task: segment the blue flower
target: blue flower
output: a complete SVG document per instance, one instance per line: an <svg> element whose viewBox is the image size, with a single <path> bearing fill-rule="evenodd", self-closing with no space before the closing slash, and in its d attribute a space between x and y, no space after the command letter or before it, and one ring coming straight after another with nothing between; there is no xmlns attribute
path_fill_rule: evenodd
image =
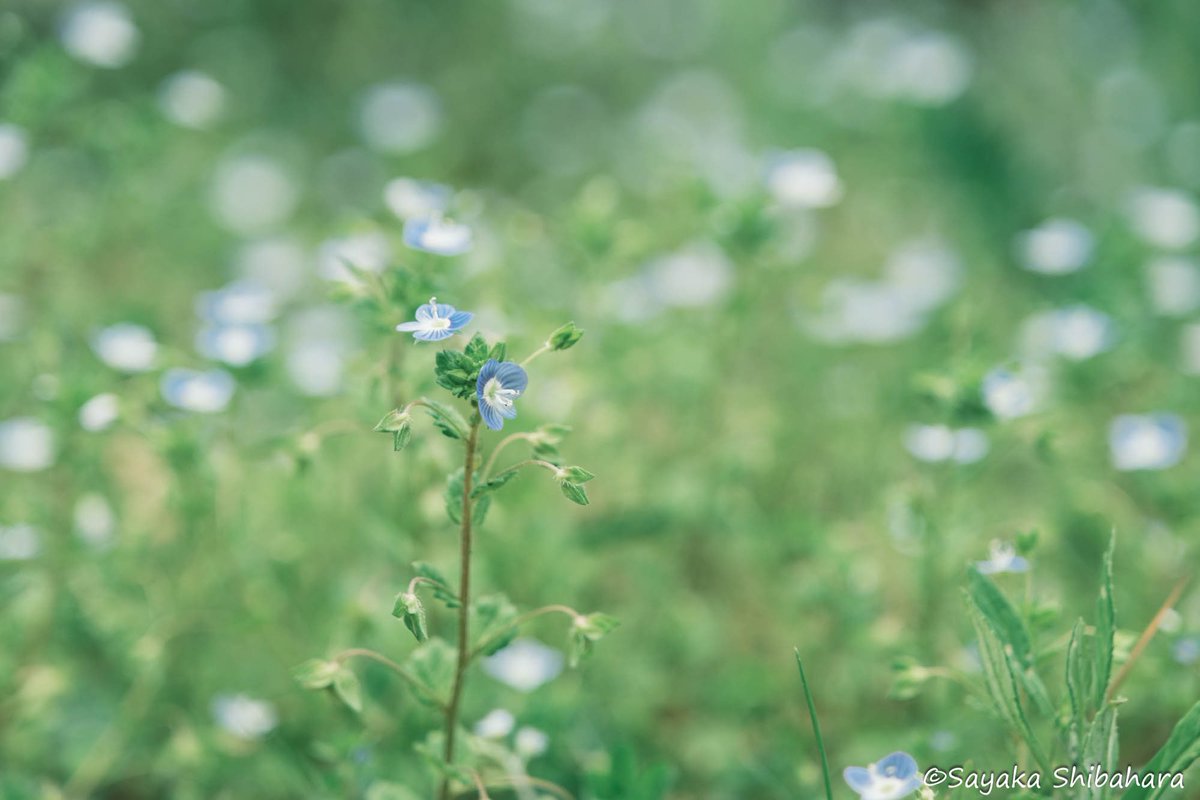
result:
<svg viewBox="0 0 1200 800"><path fill-rule="evenodd" d="M523 392L527 386L528 378L524 369L514 362L499 362L494 359L489 359L480 370L477 382L477 396L480 415L487 426L493 430L500 430L503 426L503 418L511 419L516 417L514 402Z"/></svg>
<svg viewBox="0 0 1200 800"><path fill-rule="evenodd" d="M415 321L402 323L396 326L396 331L413 332L414 339L426 341L439 341L449 337L463 328L473 319L473 313L456 310L453 306L437 303L435 297L417 309Z"/></svg>
<svg viewBox="0 0 1200 800"><path fill-rule="evenodd" d="M991 543L990 547L989 560L976 562L976 568L980 573L987 574L1005 573L1010 572L1015 573L1026 572L1029 567L1027 560L1016 554L1015 548L1007 542L996 540Z"/></svg>
<svg viewBox="0 0 1200 800"><path fill-rule="evenodd" d="M434 215L429 217L413 218L406 221L403 231L403 240L408 247L440 255L454 256L462 254L470 250L472 245L472 230L467 226Z"/></svg>
<svg viewBox="0 0 1200 800"><path fill-rule="evenodd" d="M911 756L903 752L894 752L865 768L854 766L846 768L843 773L846 781L854 791L858 793L863 800L900 800L920 788L922 781L916 762Z"/></svg>
<svg viewBox="0 0 1200 800"><path fill-rule="evenodd" d="M1159 412L1146 415L1121 415L1115 418L1110 425L1109 438L1113 466L1119 471L1166 469L1176 464L1184 457L1187 447L1187 435L1185 422L1177 415Z"/></svg>

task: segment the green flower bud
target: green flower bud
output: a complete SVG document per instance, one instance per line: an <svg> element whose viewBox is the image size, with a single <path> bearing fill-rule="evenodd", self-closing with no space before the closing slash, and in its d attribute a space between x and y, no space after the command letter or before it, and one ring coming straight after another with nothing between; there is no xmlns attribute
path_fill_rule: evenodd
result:
<svg viewBox="0 0 1200 800"><path fill-rule="evenodd" d="M574 322L569 322L552 333L547 342L550 348L555 351L568 349L574 346L582 337L585 332L581 329L577 328Z"/></svg>

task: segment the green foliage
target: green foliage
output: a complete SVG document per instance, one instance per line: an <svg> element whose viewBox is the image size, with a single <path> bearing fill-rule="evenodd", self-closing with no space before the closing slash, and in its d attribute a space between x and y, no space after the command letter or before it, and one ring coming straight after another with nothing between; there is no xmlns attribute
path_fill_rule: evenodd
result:
<svg viewBox="0 0 1200 800"><path fill-rule="evenodd" d="M357 713L362 713L363 705L361 684L356 673L348 667L343 666L334 676L332 685L335 695L349 708Z"/></svg>
<svg viewBox="0 0 1200 800"><path fill-rule="evenodd" d="M577 344L583 336L584 331L576 327L575 322L569 322L560 327L552 333L547 342L551 349L555 351L567 350Z"/></svg>
<svg viewBox="0 0 1200 800"><path fill-rule="evenodd" d="M515 623L519 615L516 607L502 594L493 594L480 597L472 605L472 630L475 637L474 647L481 655L489 656L504 648L516 637L518 631Z"/></svg>
<svg viewBox="0 0 1200 800"><path fill-rule="evenodd" d="M444 702L449 698L455 675L455 650L441 638L431 638L413 651L405 663L407 669L428 696L436 698Z"/></svg>
<svg viewBox="0 0 1200 800"><path fill-rule="evenodd" d="M1163 773L1182 773L1200 758L1200 703L1196 703L1176 725L1166 741L1141 772L1143 776L1156 775ZM1164 795L1164 791L1168 788L1160 785L1149 789L1144 786L1132 787L1123 794L1123 800L1156 800Z"/></svg>
<svg viewBox="0 0 1200 800"><path fill-rule="evenodd" d="M576 667L593 653L595 643L619 627L620 622L612 616L600 613L593 613L588 615L577 617L573 622L570 633L569 662L572 667Z"/></svg>
<svg viewBox="0 0 1200 800"><path fill-rule="evenodd" d="M293 677L305 688L314 690L327 688L331 685L342 667L337 662L315 659L311 659L293 668Z"/></svg>
<svg viewBox="0 0 1200 800"><path fill-rule="evenodd" d="M392 612L393 616L402 619L405 625L419 642L425 642L429 637L427 618L424 606L416 593L406 591L397 595Z"/></svg>

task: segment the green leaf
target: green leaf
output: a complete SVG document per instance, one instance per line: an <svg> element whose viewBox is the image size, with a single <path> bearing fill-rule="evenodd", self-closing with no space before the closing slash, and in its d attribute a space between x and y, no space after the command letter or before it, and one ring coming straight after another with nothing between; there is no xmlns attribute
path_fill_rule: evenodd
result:
<svg viewBox="0 0 1200 800"><path fill-rule="evenodd" d="M1173 773L1181 773L1200 757L1200 703L1196 703L1184 716L1175 727L1162 747L1143 769L1140 774L1144 776L1166 772ZM1161 796L1166 787L1154 787L1136 786L1126 790L1122 800L1154 800Z"/></svg>
<svg viewBox="0 0 1200 800"><path fill-rule="evenodd" d="M1096 709L1096 688L1098 680L1096 672L1096 652L1097 645L1095 636L1087 631L1087 627L1081 618L1075 624L1068 646L1066 656L1066 681L1076 737L1081 742L1089 719Z"/></svg>
<svg viewBox="0 0 1200 800"><path fill-rule="evenodd" d="M414 592L401 592L396 598L392 612L393 616L401 618L406 626L419 642L425 642L429 637L428 632L426 612L421 600Z"/></svg>
<svg viewBox="0 0 1200 800"><path fill-rule="evenodd" d="M1018 613L991 579L981 573L974 566L968 569L968 592L973 603L1002 642L1012 648L1013 654L1022 666L1030 666L1033 662L1032 646L1029 635Z"/></svg>
<svg viewBox="0 0 1200 800"><path fill-rule="evenodd" d="M472 489L471 498L477 498L486 493L492 492L502 487L518 475L518 470L511 470L500 473L486 482L477 485Z"/></svg>
<svg viewBox="0 0 1200 800"><path fill-rule="evenodd" d="M503 594L494 594L481 597L472 604L472 630L476 632L476 641L474 646L484 655L491 655L508 645L516 636L518 631L514 624L518 616L517 608Z"/></svg>
<svg viewBox="0 0 1200 800"><path fill-rule="evenodd" d="M417 575L429 581L435 598L440 601L448 608L452 609L459 608L461 604L457 595L442 573L435 567L427 562L419 561L412 564Z"/></svg>
<svg viewBox="0 0 1200 800"><path fill-rule="evenodd" d="M343 666L338 671L334 677L332 683L334 692L349 708L357 713L361 713L363 708L361 686L360 682L356 674L350 668Z"/></svg>
<svg viewBox="0 0 1200 800"><path fill-rule="evenodd" d="M444 497L445 507L447 514L451 521L457 524L462 522L462 511L464 487L464 468L459 468L448 477Z"/></svg>
<svg viewBox="0 0 1200 800"><path fill-rule="evenodd" d="M580 505L588 505L589 499L583 486L569 481L560 481L560 488L563 494L570 500Z"/></svg>
<svg viewBox="0 0 1200 800"><path fill-rule="evenodd" d="M1117 707L1108 706L1094 718L1083 741L1079 766L1085 771L1092 766L1097 766L1102 772L1111 773L1118 770L1119 744L1117 726ZM1111 787L1106 785L1102 787L1081 787L1078 800L1106 800L1109 796Z"/></svg>
<svg viewBox="0 0 1200 800"><path fill-rule="evenodd" d="M485 494L474 501L473 512L473 524L477 527L482 526L486 518L488 510L490 509L492 497L490 494Z"/></svg>
<svg viewBox="0 0 1200 800"><path fill-rule="evenodd" d="M373 431L388 433L394 432L406 427L411 423L411 413L405 409L393 409L374 427Z"/></svg>
<svg viewBox="0 0 1200 800"><path fill-rule="evenodd" d="M582 338L584 331L576 326L574 322L569 322L559 328L551 334L547 342L554 351L566 350L574 346Z"/></svg>
<svg viewBox="0 0 1200 800"><path fill-rule="evenodd" d="M427 411L432 418L436 427L446 436L453 439L465 440L468 436L469 426L465 418L453 407L435 400L426 400Z"/></svg>
<svg viewBox="0 0 1200 800"><path fill-rule="evenodd" d="M507 347L506 342L497 342L492 348L488 354L488 358L501 362L506 361Z"/></svg>
<svg viewBox="0 0 1200 800"><path fill-rule="evenodd" d="M314 690L323 689L331 685L341 666L338 662L319 659L310 659L295 667L292 671L293 676L304 688Z"/></svg>
<svg viewBox="0 0 1200 800"><path fill-rule="evenodd" d="M431 638L418 647L406 661L406 667L413 677L426 691L430 696L438 698L442 702L447 702L451 693L456 669L456 651L440 638Z"/></svg>
<svg viewBox="0 0 1200 800"><path fill-rule="evenodd" d="M601 613L593 613L588 615L577 617L572 626L570 638L569 661L571 667L577 667L581 661L591 655L595 643L620 626L620 621L611 616Z"/></svg>
<svg viewBox="0 0 1200 800"><path fill-rule="evenodd" d="M566 480L578 484L582 484L595 478L596 476L588 470L578 466L562 468Z"/></svg>
<svg viewBox="0 0 1200 800"><path fill-rule="evenodd" d="M465 356L472 361L476 365L480 365L486 362L489 357L489 347L485 339L481 333L475 333L464 349Z"/></svg>
<svg viewBox="0 0 1200 800"><path fill-rule="evenodd" d="M394 452L398 452L404 449L409 443L411 439L411 426L406 426L403 428L393 432L393 446Z"/></svg>
<svg viewBox="0 0 1200 800"><path fill-rule="evenodd" d="M1097 708L1103 704L1111 678L1113 661L1115 625L1115 611L1113 577L1113 555L1115 547L1115 532L1111 537L1103 561L1096 630L1097 647L1096 652L1096 685L1094 689L1093 702Z"/></svg>
<svg viewBox="0 0 1200 800"><path fill-rule="evenodd" d="M438 385L448 390L455 396L463 399L467 399L474 395L476 378L478 373L479 364L462 352L451 350L442 350L435 356L435 379Z"/></svg>

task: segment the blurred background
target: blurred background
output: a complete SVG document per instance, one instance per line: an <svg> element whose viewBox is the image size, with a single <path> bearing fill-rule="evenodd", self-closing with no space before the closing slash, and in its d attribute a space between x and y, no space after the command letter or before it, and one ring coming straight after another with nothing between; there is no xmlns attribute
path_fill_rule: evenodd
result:
<svg viewBox="0 0 1200 800"><path fill-rule="evenodd" d="M566 504L549 481L523 478L499 496L477 541L477 583L527 608L559 602L616 615L624 624L580 671L561 670L562 621L538 620L520 647L472 678L465 723L514 744L532 771L588 799L814 797L821 778L791 650L804 655L835 771L905 748L923 763L1012 765L1007 735L956 683L935 681L910 700L889 692L895 659L977 670L961 589L966 565L1006 555L1003 544L1036 529L1028 572L996 576L1051 643L1094 606L1102 552L1115 528L1118 638L1126 649L1196 554L1200 463L1188 447L1200 372L1200 120L1193 1L818 3L634 0L91 2L6 0L0 25L0 797L395 798L394 784L428 797L432 780L413 748L438 721L382 669L363 665L364 713L298 688L289 672L301 660L363 645L402 659L414 643L389 608L419 558L454 571L458 544L440 495L459 451L427 427L401 455L370 428L396 402L429 390L434 349L392 331L431 295L477 314L475 325L520 357L568 318L588 331L578 348L536 361L514 430L560 421L575 427L563 454L597 473L587 509ZM1122 761L1143 762L1198 694L1200 599L1187 594L1123 688ZM404 224L443 211L469 243L444 256L405 245ZM367 292L365 272L388 282L388 303Z"/></svg>

